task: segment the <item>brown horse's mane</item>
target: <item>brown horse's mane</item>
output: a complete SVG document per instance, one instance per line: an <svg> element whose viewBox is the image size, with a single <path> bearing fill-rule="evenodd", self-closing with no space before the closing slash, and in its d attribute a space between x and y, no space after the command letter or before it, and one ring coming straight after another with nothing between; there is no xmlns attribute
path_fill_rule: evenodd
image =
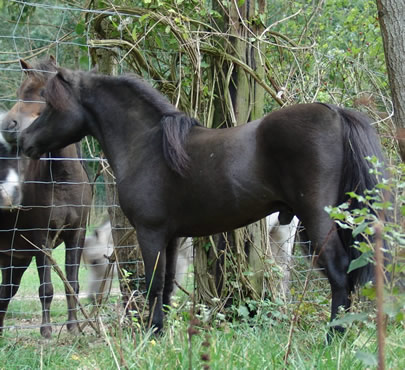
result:
<svg viewBox="0 0 405 370"><path fill-rule="evenodd" d="M29 69L29 73L31 77L43 83L47 81L57 72L57 68L54 61L52 59L48 58L49 59L45 59L34 62L31 69Z"/></svg>

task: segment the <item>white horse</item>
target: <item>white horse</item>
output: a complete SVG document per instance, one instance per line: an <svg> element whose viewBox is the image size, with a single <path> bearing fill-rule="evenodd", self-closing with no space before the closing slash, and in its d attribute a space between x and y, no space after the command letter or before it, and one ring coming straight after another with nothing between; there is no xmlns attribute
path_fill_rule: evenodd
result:
<svg viewBox="0 0 405 370"><path fill-rule="evenodd" d="M294 243L299 221L299 220L294 216L290 224L284 225L280 225L279 218L278 220L279 213L277 212L266 217L266 222L268 231L271 257L280 268L282 276L280 285L279 286L283 297L289 297L289 287L292 258Z"/></svg>
<svg viewBox="0 0 405 370"><path fill-rule="evenodd" d="M88 298L92 300L97 300L101 294L105 297L111 288L113 277L117 275L117 267L115 263L110 266L110 270L107 274L107 270L109 266L109 257L112 255L114 246L112 236L110 222L106 222L94 231L92 235L86 236L82 256L84 264L88 267L89 271L88 282Z"/></svg>
<svg viewBox="0 0 405 370"><path fill-rule="evenodd" d="M108 273L109 258L113 252L114 244L113 244L111 223L108 221L94 231L94 233L86 238L82 256L85 263L89 269L88 286L88 297L92 300L98 299L100 295L106 296L111 288L113 278L117 276L117 266L115 262L111 267ZM185 280L189 267L192 263L193 259L193 247L191 238L184 238L179 248L176 270L176 281L180 284ZM104 279L105 283L103 284Z"/></svg>

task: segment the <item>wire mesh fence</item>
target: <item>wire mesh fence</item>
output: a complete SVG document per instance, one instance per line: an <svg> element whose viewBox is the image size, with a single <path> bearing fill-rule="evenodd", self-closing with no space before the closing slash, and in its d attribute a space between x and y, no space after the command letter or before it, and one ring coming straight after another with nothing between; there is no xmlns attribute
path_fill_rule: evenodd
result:
<svg viewBox="0 0 405 370"><path fill-rule="evenodd" d="M130 281L130 294L139 297L147 290L143 281L143 267L139 252L131 254L137 248L132 226L123 220L114 186L114 177L96 142L92 138L87 138L69 154L53 153L37 161L25 158L5 141L0 141L4 151L0 158L1 191L5 193L0 214L0 254L2 274L0 313L4 320L2 327L9 332L47 326L64 327L67 323L66 297L68 297L69 320L77 321L83 325L87 322L109 317L109 313L100 307L101 300L113 311L119 308L121 314L125 315L121 299L125 285ZM13 109L14 116L32 123L41 108L41 87L28 99L21 95L21 85L30 78L30 73L56 73L40 67L31 67L35 60L53 55L59 65L76 69L91 70L98 51L107 51L115 56L114 69L116 73L133 72L133 62L127 58L129 50L117 47L117 40L110 44L95 37L91 30L99 26L100 19L109 18L116 27L114 32L121 33L120 43L129 43L122 31L142 18L141 12L89 9L84 1L52 1L40 2L11 0L0 4L0 75L2 79L0 86L0 104L6 120L18 120L5 115ZM297 241L287 257L287 264L277 261L278 256L270 254L264 258L268 264L264 272L274 271L272 279L282 279L287 270L285 302L293 304L305 301L326 306L328 291L326 281L315 268L310 268L307 260L313 257L303 253ZM180 294L193 291L192 240L186 240L180 250L176 279L181 287ZM50 262L66 268L65 278L74 290L70 292L60 275L48 267ZM166 58L176 59L181 63L182 51L175 53L162 47L160 53ZM149 31L145 29L145 34L132 45L137 48L144 43ZM80 178L74 178L69 171L73 165L76 176L79 167L85 169ZM159 76L148 75L144 68L144 77L154 83L159 82ZM295 238L295 229L289 231L285 242ZM51 256L45 257L38 249L44 248ZM81 264L78 257L83 246L84 248ZM108 294L108 298L99 299L102 292ZM118 256L132 256L127 261ZM49 308L50 299L53 294L53 303ZM7 307L18 286L18 291ZM274 243L268 234L269 244ZM79 305L74 296L76 290ZM76 232L72 237L69 232Z"/></svg>

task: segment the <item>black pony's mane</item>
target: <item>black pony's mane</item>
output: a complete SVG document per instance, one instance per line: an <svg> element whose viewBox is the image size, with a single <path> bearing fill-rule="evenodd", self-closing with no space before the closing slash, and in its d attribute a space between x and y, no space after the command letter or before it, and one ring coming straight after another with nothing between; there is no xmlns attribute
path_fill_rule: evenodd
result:
<svg viewBox="0 0 405 370"><path fill-rule="evenodd" d="M162 131L162 141L164 157L169 167L175 172L182 176L185 176L189 163L189 156L185 150L186 139L191 128L200 124L197 120L178 110L171 104L167 98L142 79L134 75L127 75L116 77L97 75L92 75L110 82L115 79L115 83L127 85L130 89L136 93L136 97L142 100L147 104L153 107L155 111L161 114L160 124ZM45 93L47 102L57 109L67 109L72 91L70 86L59 78L53 78L48 81ZM84 72L79 72L87 75L90 73Z"/></svg>
<svg viewBox="0 0 405 370"><path fill-rule="evenodd" d="M191 127L200 125L197 120L180 111L170 103L168 99L143 79L135 75L125 75L116 78L121 82L126 84L137 93L135 95L149 105L153 106L156 111L161 113L162 116L160 122L163 133L162 137L163 141L163 151L164 157L167 163L172 170L182 176L185 176L189 165L189 156L185 148L186 140Z"/></svg>

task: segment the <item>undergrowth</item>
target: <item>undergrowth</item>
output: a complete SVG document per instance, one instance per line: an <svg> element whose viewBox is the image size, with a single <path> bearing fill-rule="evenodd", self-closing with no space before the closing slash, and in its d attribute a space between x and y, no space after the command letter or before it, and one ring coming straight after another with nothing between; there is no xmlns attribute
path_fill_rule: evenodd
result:
<svg viewBox="0 0 405 370"><path fill-rule="evenodd" d="M191 314L192 308L181 305L182 309L173 309L167 314L165 330L161 336L157 336L126 320L119 322L117 309L107 305L103 314L112 318L104 322L100 337L87 330L85 335L71 336L64 330L55 333L51 340L41 339L37 330L26 330L18 332L6 332L4 337L0 341L0 369L30 369L34 368L53 369L112 369L116 368L137 369L185 369L189 368L234 369L273 369L277 368L306 369L312 368L325 369L335 368L346 369L361 369L375 366L375 359L368 354L376 352L376 331L372 313L367 321L351 321L343 337L338 337L328 346L325 340L329 325L323 320L319 320L314 316L302 316L301 321L294 329L293 336L288 337L292 319L270 320L257 319L226 321L221 318L207 321L201 316ZM405 368L405 335L403 325L391 323L387 329L386 368L397 369ZM286 349L290 340L290 353L287 362L285 358Z"/></svg>

